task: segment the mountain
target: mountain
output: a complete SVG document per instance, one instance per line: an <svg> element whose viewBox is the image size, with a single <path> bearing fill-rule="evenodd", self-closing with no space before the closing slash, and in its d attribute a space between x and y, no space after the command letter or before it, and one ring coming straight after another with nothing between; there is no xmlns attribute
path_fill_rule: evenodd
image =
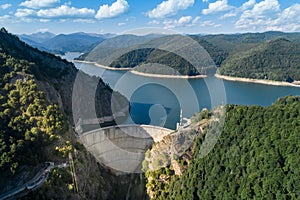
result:
<svg viewBox="0 0 300 200"><path fill-rule="evenodd" d="M114 55L115 54L120 55L119 51L125 50L133 46L142 44L154 38L159 37L158 35L153 35L139 36L128 34L124 34L126 35L120 35L104 40L101 44L97 46L89 52L86 53L82 55L79 59L89 61L98 62L102 64L107 64L102 62L104 61L105 63L105 57L110 57ZM108 60L109 64L106 65L110 65L110 59Z"/></svg>
<svg viewBox="0 0 300 200"><path fill-rule="evenodd" d="M213 116L211 111L205 110L193 117L194 126L189 129L189 134L182 134L173 139L169 137L154 145L152 150L147 152L143 163L147 179L147 193L151 199L231 199L299 199L300 175L299 171L300 158L299 137L300 123L300 97L293 97L289 96L280 99L269 107L226 105L226 115L224 126L219 126L220 122ZM189 137L194 133L198 134L192 144L190 149L186 148L179 155L175 153L179 144L188 144ZM218 137L216 144L206 156L201 155L214 140ZM202 133L198 125L208 124ZM158 165L160 169L151 170L147 165L151 167ZM173 159L168 166L167 157Z"/></svg>
<svg viewBox="0 0 300 200"><path fill-rule="evenodd" d="M54 35L54 34L47 32L43 33L36 33L29 35L19 35L20 39L30 45L39 49L40 50L49 52L54 53L63 54L70 51L73 52L85 52L90 51L101 42L106 38L112 36L109 34L104 35L98 34L92 34L80 32L79 33L65 34Z"/></svg>
<svg viewBox="0 0 300 200"><path fill-rule="evenodd" d="M233 54L228 57L222 64L219 70L220 74L228 76L248 78L261 79L267 79L271 80L292 82L294 81L300 80L300 43L293 42L286 39L276 39L262 44L247 51L242 52Z"/></svg>
<svg viewBox="0 0 300 200"><path fill-rule="evenodd" d="M246 51L261 44L262 43L272 40L283 38L287 39L291 41L300 42L300 33L287 33L276 31L268 31L270 32L259 33L255 33L233 34L224 34L208 35L200 36L201 38L202 39L207 41L217 47L224 50L230 54L238 53L242 51Z"/></svg>
<svg viewBox="0 0 300 200"><path fill-rule="evenodd" d="M56 35L50 32L36 32L38 33L28 34L23 34L18 36L20 39L27 43L27 41L32 41L36 43L41 43L46 41L56 36Z"/></svg>
<svg viewBox="0 0 300 200"><path fill-rule="evenodd" d="M66 52L70 51L75 52L86 52L91 50L104 40L104 36L95 34L79 33L73 33L71 34L61 34L54 37L46 41L42 42L42 45L46 48L52 51L57 51Z"/></svg>
<svg viewBox="0 0 300 200"><path fill-rule="evenodd" d="M0 32L0 150L0 184L0 195L9 191L15 192L14 188L23 188L22 185L32 179L36 181L36 175L45 170L45 162L54 162L56 166L69 161L68 157L72 155L78 183L77 187L79 192L76 192L70 168L54 168L51 172L47 172L47 181L40 189L32 191L27 190L21 195L27 195L26 199L124 199L127 194L127 188L132 180L135 184L131 186L136 193L141 184L140 177L136 175L114 175L106 168L100 165L96 161L77 140L73 128L79 117L87 119L94 109L97 117L113 116L113 112L129 110L128 100L119 93L114 91L99 78L89 76L77 70L74 65L59 57L36 49L23 42L17 37L9 33L3 27ZM94 92L92 96L95 106L86 105L86 97L82 94L76 94L77 89ZM116 97L114 101L115 107L112 111L112 95ZM75 87L77 82L79 89Z"/></svg>
<svg viewBox="0 0 300 200"><path fill-rule="evenodd" d="M195 69L201 66L193 66L193 64L202 65L201 70L204 66L204 62L209 62L210 56L218 67L227 56L226 52L195 36L188 37L176 35L172 35L168 36L151 34L144 36L126 35L118 36L102 42L99 46L89 53L80 57L80 60L92 61L101 64L116 68L134 68L139 65L142 64L154 63L161 64L160 66L149 66L136 68L135 70L148 73L163 74L178 73L182 75L187 75L191 76L195 75L199 75L202 71ZM184 50L185 48L187 52L192 50L185 46L179 47L178 45L193 45L191 41L193 41L194 45L205 49L198 53L203 55L197 55L198 58L205 57L199 62L192 64L175 53ZM183 40L190 40L185 42L189 44L181 44ZM169 51L163 50L165 48L172 49ZM170 72L169 68L174 69L174 72ZM170 67L168 68L160 67L163 65ZM198 52L190 52L191 55ZM170 51L174 49L174 53ZM192 49L196 47L191 46ZM198 45L195 45L196 41Z"/></svg>

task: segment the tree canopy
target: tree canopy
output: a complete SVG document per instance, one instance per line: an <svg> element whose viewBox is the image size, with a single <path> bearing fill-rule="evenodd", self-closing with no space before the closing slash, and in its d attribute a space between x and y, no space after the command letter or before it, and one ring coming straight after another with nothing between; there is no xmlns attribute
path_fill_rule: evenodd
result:
<svg viewBox="0 0 300 200"><path fill-rule="evenodd" d="M177 176L168 168L146 173L148 180L147 189L154 191L154 195L156 199L300 199L300 173L299 168L300 160L299 156L300 152L300 97L290 97L280 99L270 107L226 105L226 119L223 131L216 145L210 153L205 158L199 158L198 153L204 139L204 135L198 137L194 143L193 158L187 169L182 176ZM166 182L161 181L163 174L172 177Z"/></svg>

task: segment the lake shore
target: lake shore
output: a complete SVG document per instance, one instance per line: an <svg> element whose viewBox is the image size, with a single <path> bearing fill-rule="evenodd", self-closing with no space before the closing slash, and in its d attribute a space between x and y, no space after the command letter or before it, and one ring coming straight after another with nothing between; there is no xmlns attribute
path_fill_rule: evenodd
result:
<svg viewBox="0 0 300 200"><path fill-rule="evenodd" d="M255 83L262 84L277 86L285 86L300 87L300 81L295 81L292 83L277 81L267 80L255 79L245 78L235 77L227 76L216 74L215 73L215 77L226 80L230 81L245 82Z"/></svg>
<svg viewBox="0 0 300 200"><path fill-rule="evenodd" d="M191 79L204 78L208 77L205 75L187 76L183 75L169 75L157 74L153 74L141 72L134 70L134 68L115 68L107 66L102 65L95 62L88 61L74 60L73 61L73 62L89 64L91 64L101 68L110 70L119 71L129 71L133 74L146 77L158 78L162 78L185 79Z"/></svg>
<svg viewBox="0 0 300 200"><path fill-rule="evenodd" d="M73 60L73 62L80 63L88 64L92 64L98 67L110 70L119 71L129 71L133 69L129 68L117 68L106 66L99 64L96 62L89 61Z"/></svg>
<svg viewBox="0 0 300 200"><path fill-rule="evenodd" d="M153 74L141 72L134 70L129 71L133 74L141 76L156 78L164 78L181 79L194 79L205 78L208 76L204 75L189 76L185 75L169 75L157 74Z"/></svg>

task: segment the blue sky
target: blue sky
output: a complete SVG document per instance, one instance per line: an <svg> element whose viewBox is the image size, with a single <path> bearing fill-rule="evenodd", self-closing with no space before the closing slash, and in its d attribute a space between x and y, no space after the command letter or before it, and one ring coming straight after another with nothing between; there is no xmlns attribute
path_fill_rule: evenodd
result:
<svg viewBox="0 0 300 200"><path fill-rule="evenodd" d="M163 1L159 0L144 1L138 0L13 0L0 0L0 25L6 27L8 31L16 34L49 31L55 33L87 32L100 33L120 33L132 29L148 27L155 27L163 29L170 29L184 33L221 33L260 32L273 30L291 32L300 31L300 4L299 0L167 0Z"/></svg>

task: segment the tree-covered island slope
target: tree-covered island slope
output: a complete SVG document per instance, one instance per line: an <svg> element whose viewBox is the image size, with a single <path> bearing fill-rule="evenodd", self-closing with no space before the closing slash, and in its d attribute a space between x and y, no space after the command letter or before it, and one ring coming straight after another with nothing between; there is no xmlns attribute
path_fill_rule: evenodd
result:
<svg viewBox="0 0 300 200"><path fill-rule="evenodd" d="M138 175L125 175L115 176L111 171L97 163L93 156L88 153L82 145L78 143L73 130L74 123L72 115L72 95L73 85L78 71L73 64L51 54L43 52L29 46L2 28L0 32L0 137L0 195L21 186L34 177L44 166L44 162L53 162L57 165L69 161L69 152L73 157L78 189L76 191L70 168L54 168L41 188L29 193L23 198L28 199L122 199L128 194L135 198L142 198L144 194L143 183ZM108 116L112 114L110 103L112 90L99 79L83 74L81 77L86 84L92 81L98 81L97 90L100 95L95 97L97 117ZM128 99L117 93L120 102L119 107L128 108ZM128 193L128 186L131 181L135 182Z"/></svg>
<svg viewBox="0 0 300 200"><path fill-rule="evenodd" d="M189 37L196 41L199 45L203 47L218 68L218 74L226 76L235 77L290 82L299 80L299 57L300 33L271 32L259 33L205 35L193 35ZM91 61L117 69L124 68L136 68L133 70L150 74L181 75L195 76L200 74L205 75L208 71L197 69L188 61L174 53L157 48L147 48L141 47L141 44L157 44L158 47L161 44L167 43L170 38L176 38L176 35L166 36L161 35L154 38L144 36L122 35L106 40L89 53L82 55L79 60ZM105 57L110 57L114 59L106 63ZM174 70L167 70L160 65L167 66ZM130 47L134 49L128 52L123 50ZM114 57L116 51L119 56ZM143 65L143 67L137 67Z"/></svg>
<svg viewBox="0 0 300 200"><path fill-rule="evenodd" d="M295 42L282 38L266 42L256 47L254 47L249 50L237 53L231 55L224 61L219 69L219 74L227 76L238 77L256 79L263 79L270 80L291 82L300 80L300 43Z"/></svg>
<svg viewBox="0 0 300 200"><path fill-rule="evenodd" d="M196 49L195 51L205 52L204 59L201 60L212 60L218 67L227 56L226 52L195 36L191 36L192 39L189 40L182 36L176 35L167 36L161 35L154 38L149 36L140 36L124 35L109 39L102 43L89 53L83 55L78 58L80 60L91 61L117 69L132 68L136 71L150 74L177 75L192 76L201 75L205 75L205 73L202 69L206 66L201 66L201 70L198 69L187 60L173 52L162 49L165 46L173 46L172 50L176 51L180 49L181 47L177 45L178 41L185 39L192 48L187 50L193 51L193 45L204 49L202 50ZM138 66L145 64L147 66L140 67ZM107 62L106 58L112 59ZM172 71L165 68L174 69ZM206 51L209 52L206 57ZM162 48L158 48L161 44Z"/></svg>
<svg viewBox="0 0 300 200"><path fill-rule="evenodd" d="M216 120L212 120L212 112L203 111L192 119L194 127L189 134L169 136L159 143L154 144L151 150L146 153L143 165L146 172L147 184L147 193L151 199L268 199L291 199L295 200L300 198L300 157L300 97L294 97L288 96L279 100L269 107L229 105L225 106L225 122L223 127L218 127ZM213 149L204 157L200 156L202 147L209 131L217 133L221 130L219 137ZM176 144L185 144L188 138L196 133L193 145L179 156L174 151Z"/></svg>

